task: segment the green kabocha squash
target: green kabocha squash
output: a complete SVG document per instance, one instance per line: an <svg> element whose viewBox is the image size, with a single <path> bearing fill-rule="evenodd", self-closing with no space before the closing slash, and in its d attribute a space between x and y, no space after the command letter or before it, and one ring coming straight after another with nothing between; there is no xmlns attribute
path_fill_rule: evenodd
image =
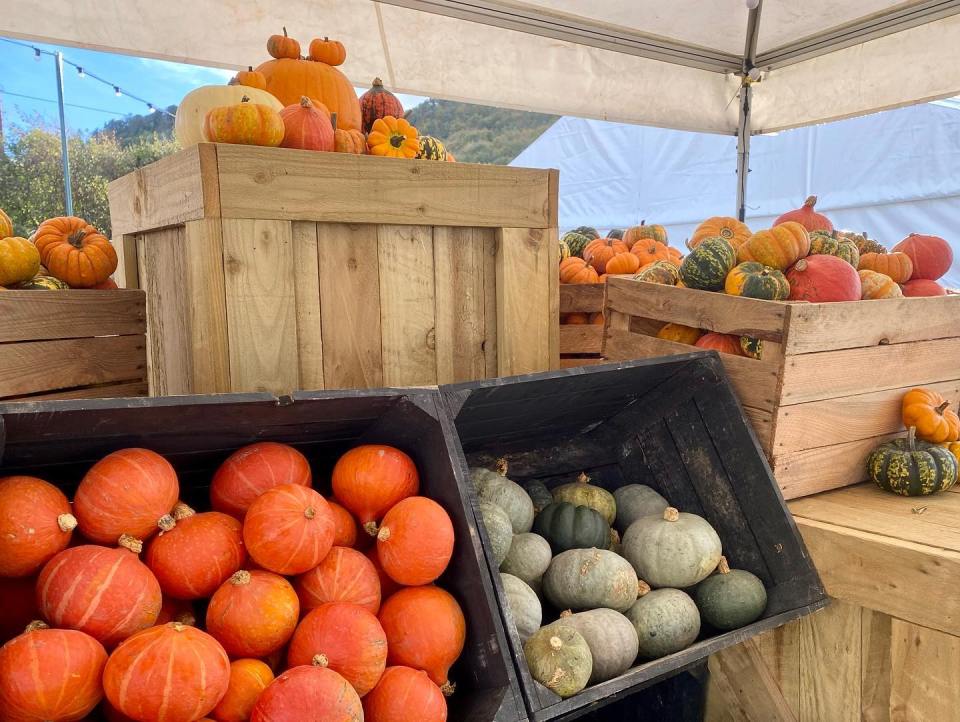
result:
<svg viewBox="0 0 960 722"><path fill-rule="evenodd" d="M651 515L662 515L669 504L665 498L649 486L638 484L631 484L615 489L614 494L616 504L616 517L615 526L623 535L633 522L643 517Z"/></svg>
<svg viewBox="0 0 960 722"><path fill-rule="evenodd" d="M543 482L536 480L524 483L523 487L530 497L533 503L535 513L538 514L547 506L553 502L553 498L552 494Z"/></svg>
<svg viewBox="0 0 960 722"><path fill-rule="evenodd" d="M854 241L839 235L835 232L819 231L814 231L810 234L810 255L830 255L838 257L850 264L856 269L859 264L860 253Z"/></svg>
<svg viewBox="0 0 960 722"><path fill-rule="evenodd" d="M573 228L573 232L580 233L588 237L590 240L594 240L600 237L600 235L597 229L593 227L587 226L581 226L574 229Z"/></svg>
<svg viewBox="0 0 960 722"><path fill-rule="evenodd" d="M737 265L727 275L724 286L725 294L767 300L786 300L790 294L790 285L783 273L776 269L766 266L758 262L745 262Z"/></svg>
<svg viewBox="0 0 960 722"><path fill-rule="evenodd" d="M511 521L514 533L522 533L530 531L534 517L533 503L529 496L520 485L506 477L506 466L503 462L498 472L472 470L471 475L473 479L478 499L498 505L506 512Z"/></svg>
<svg viewBox="0 0 960 722"><path fill-rule="evenodd" d="M567 502L553 502L537 515L533 527L534 533L538 534L548 541L552 549L557 553L576 548L606 548L609 542L609 526L601 515L596 510L586 506L576 506Z"/></svg>
<svg viewBox="0 0 960 722"><path fill-rule="evenodd" d="M539 599L534 591L522 580L510 574L501 573L500 575L510 615L521 641L525 641L540 628L542 620L542 608Z"/></svg>
<svg viewBox="0 0 960 722"><path fill-rule="evenodd" d="M500 565L500 571L515 576L524 582L536 592L540 591L542 578L552 559L552 552L549 542L537 533L524 533L513 536L511 545L506 557Z"/></svg>
<svg viewBox="0 0 960 722"><path fill-rule="evenodd" d="M422 159L444 161L447 159L447 152L443 143L435 137L427 135L421 135L419 138L419 149L416 158Z"/></svg>
<svg viewBox="0 0 960 722"><path fill-rule="evenodd" d="M762 355L762 349L763 343L761 339L754 338L747 336L740 336L740 346L744 355L750 358L761 359Z"/></svg>
<svg viewBox="0 0 960 722"><path fill-rule="evenodd" d="M619 676L628 670L637 658L639 645L637 632L631 621L620 612L605 607L574 614L568 610L561 613L560 619L556 624L574 628L586 641L591 652L593 667L589 682L590 686Z"/></svg>
<svg viewBox="0 0 960 722"><path fill-rule="evenodd" d="M615 553L602 549L572 549L555 556L543 577L543 593L553 606L559 609L583 610L601 608L608 608L623 611L629 608L637 598L639 581L630 563Z"/></svg>
<svg viewBox="0 0 960 722"><path fill-rule="evenodd" d="M503 562L507 555L512 543L513 534L511 522L505 511L497 505L482 500L479 504L479 509L487 535L490 541L490 548L497 566Z"/></svg>
<svg viewBox="0 0 960 722"><path fill-rule="evenodd" d="M680 273L678 267L673 263L669 261L657 261L642 268L633 278L636 280L664 285L675 286L680 278Z"/></svg>
<svg viewBox="0 0 960 722"><path fill-rule="evenodd" d="M627 618L632 622L638 634L639 657L647 659L656 659L682 650L689 646L696 640L700 630L700 615L696 605L689 595L678 589L664 588L650 591L640 596L626 613Z"/></svg>
<svg viewBox="0 0 960 722"><path fill-rule="evenodd" d="M737 253L728 241L720 237L706 238L690 252L683 260L680 267L680 277L685 286L695 289L713 291L723 290L726 278L736 264L737 258Z"/></svg>
<svg viewBox="0 0 960 722"><path fill-rule="evenodd" d="M608 525L612 525L616 517L616 502L614 496L607 490L589 483L590 479L585 473L581 473L577 481L559 486L552 491L554 500L566 502L579 506L585 506L595 509L604 517Z"/></svg>
<svg viewBox="0 0 960 722"><path fill-rule="evenodd" d="M695 600L703 621L716 629L726 631L742 627L756 620L762 615L767 603L767 593L762 581L749 571L729 568L726 558L721 557L717 571L698 585L695 594Z"/></svg>
<svg viewBox="0 0 960 722"><path fill-rule="evenodd" d="M611 229L607 235L608 238L612 238L622 240L624 236L624 229L618 228L614 228L616 229Z"/></svg>
<svg viewBox="0 0 960 722"><path fill-rule="evenodd" d="M956 483L958 475L958 461L947 448L915 439L915 427L910 427L907 438L900 438L880 445L872 451L867 460L867 469L870 477L881 489L905 496L921 496L948 489Z"/></svg>
<svg viewBox="0 0 960 722"><path fill-rule="evenodd" d="M708 522L698 515L678 512L674 507L668 507L661 516L647 516L636 521L628 529L623 538L623 555L633 566L639 577L654 587L667 587L684 588L692 586L705 578L716 568L721 556L721 542L716 532Z"/></svg>
<svg viewBox="0 0 960 722"><path fill-rule="evenodd" d="M54 277L38 275L31 279L10 286L11 289L20 290L66 290L70 288L68 284Z"/></svg>
<svg viewBox="0 0 960 722"><path fill-rule="evenodd" d="M558 261L562 261L565 259L570 257L571 253L570 249L567 243L561 238L558 244Z"/></svg>
<svg viewBox="0 0 960 722"><path fill-rule="evenodd" d="M588 683L592 672L592 656L588 645L580 633L571 627L557 624L542 628L532 635L523 645L524 655L532 677L562 698L570 697L584 689Z"/></svg>
<svg viewBox="0 0 960 722"><path fill-rule="evenodd" d="M581 257L586 246L593 238L576 231L569 231L563 235L561 239L568 247L572 256Z"/></svg>

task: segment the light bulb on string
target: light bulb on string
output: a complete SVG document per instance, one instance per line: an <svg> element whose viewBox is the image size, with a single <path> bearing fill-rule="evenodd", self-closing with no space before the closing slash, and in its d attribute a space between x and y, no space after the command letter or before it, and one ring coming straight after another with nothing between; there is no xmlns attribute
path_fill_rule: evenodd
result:
<svg viewBox="0 0 960 722"><path fill-rule="evenodd" d="M148 103L147 105L148 109L148 113L153 113L157 110L156 109L152 104L153 103Z"/></svg>
<svg viewBox="0 0 960 722"><path fill-rule="evenodd" d="M122 97L122 92L118 86L114 86L115 95L118 97Z"/></svg>
<svg viewBox="0 0 960 722"><path fill-rule="evenodd" d="M41 58L41 52L39 48L34 48L34 52L35 54L34 58L36 62L40 62Z"/></svg>
<svg viewBox="0 0 960 722"><path fill-rule="evenodd" d="M78 66L77 69L77 73L79 78L84 78L85 76L85 72L84 74L83 68Z"/></svg>

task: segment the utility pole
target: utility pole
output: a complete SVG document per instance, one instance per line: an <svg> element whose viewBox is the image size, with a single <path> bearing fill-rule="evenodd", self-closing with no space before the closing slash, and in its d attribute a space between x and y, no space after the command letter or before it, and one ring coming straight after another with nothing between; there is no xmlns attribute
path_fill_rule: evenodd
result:
<svg viewBox="0 0 960 722"><path fill-rule="evenodd" d="M64 90L63 77L63 55L58 51L54 53L56 73L61 146L61 156L64 186L66 215L70 216L74 215L73 209L72 188L69 162L67 132L65 121Z"/></svg>

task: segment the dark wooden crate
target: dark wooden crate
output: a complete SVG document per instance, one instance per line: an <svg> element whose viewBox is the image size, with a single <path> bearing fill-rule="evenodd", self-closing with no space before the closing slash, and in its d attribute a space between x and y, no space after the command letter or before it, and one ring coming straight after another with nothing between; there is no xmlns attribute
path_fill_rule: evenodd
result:
<svg viewBox="0 0 960 722"><path fill-rule="evenodd" d="M457 597L467 619L467 641L463 655L450 673L458 688L449 701L450 720L521 720L525 717L482 550L459 466L451 461L455 452L448 421L442 418L440 398L434 390L412 391L339 391L304 393L278 399L268 394L254 394L0 404L0 475L27 473L55 482L70 496L89 465L111 451L130 446L149 448L169 458L179 474L182 496L192 505L207 509L209 479L220 463L237 448L256 441L273 440L293 444L310 459L317 490L328 495L331 468L340 454L358 443L388 443L410 453L421 473L421 493L439 501L452 517L457 541L450 567L438 583Z"/></svg>
<svg viewBox="0 0 960 722"><path fill-rule="evenodd" d="M703 516L716 528L731 566L750 570L763 580L770 598L764 616L753 625L717 635L705 629L696 643L681 652L636 666L623 675L562 700L530 677L516 630L506 624L517 672L531 720L571 719L696 666L713 653L824 606L828 599L755 437L715 352L701 352L658 359L616 363L442 387L442 392L464 451L461 464L492 466L499 456L508 459L511 478L521 481L540 479L550 487L573 480L585 470L595 483L611 490L628 483L644 483L656 488L677 508ZM489 555L487 561L502 611L506 605L495 563ZM490 547L484 529L478 523L486 549Z"/></svg>

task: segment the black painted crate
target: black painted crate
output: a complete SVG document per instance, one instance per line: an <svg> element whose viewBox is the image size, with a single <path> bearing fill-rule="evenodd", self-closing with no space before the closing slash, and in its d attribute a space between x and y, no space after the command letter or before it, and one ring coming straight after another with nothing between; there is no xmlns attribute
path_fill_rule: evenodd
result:
<svg viewBox="0 0 960 722"><path fill-rule="evenodd" d="M572 481L584 470L599 485L611 490L631 482L653 486L680 510L703 515L716 529L731 566L751 571L763 580L768 592L768 606L760 621L725 634L703 629L697 643L682 651L632 668L622 676L594 686L564 701L530 677L516 630L504 618L516 669L531 720L573 719L702 663L710 654L809 613L827 604L825 591L715 351L683 355L578 368L440 387L464 451L459 463L492 467L500 456L508 460L510 477L520 482L539 478L549 487ZM494 560L488 555L488 565L501 609L507 607ZM485 547L490 545L479 521Z"/></svg>
<svg viewBox="0 0 960 722"><path fill-rule="evenodd" d="M105 454L132 445L151 449L167 457L178 471L183 499L199 508L208 508L208 485L215 469L234 449L264 439L294 444L311 461L316 489L328 495L330 472L338 456L358 443L384 443L397 446L412 456L421 474L421 493L439 501L452 517L457 540L450 567L438 583L458 598L468 623L465 652L449 674L458 687L449 701L449 720L523 720L525 715L475 525L459 467L452 462L454 441L448 438L450 423L442 418L440 397L432 390L306 392L281 399L265 394L242 394L133 399L36 402L0 405L0 476L21 473L35 475L55 483L70 496L86 469Z"/></svg>

